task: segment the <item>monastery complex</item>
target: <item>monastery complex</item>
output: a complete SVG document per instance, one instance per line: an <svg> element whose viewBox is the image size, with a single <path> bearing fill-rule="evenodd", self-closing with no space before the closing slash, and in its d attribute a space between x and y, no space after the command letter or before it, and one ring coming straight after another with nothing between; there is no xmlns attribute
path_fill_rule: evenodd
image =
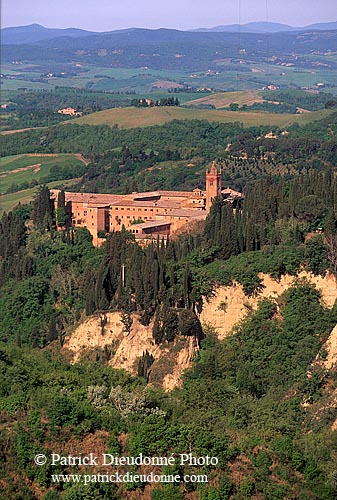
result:
<svg viewBox="0 0 337 500"><path fill-rule="evenodd" d="M242 198L242 194L229 188L222 189L222 174L213 161L210 171L206 171L206 191L196 189L191 192L177 191L156 191L123 195L65 192L66 211L71 219L71 227L83 227L89 230L93 238L93 245L98 246L104 240L100 238L101 233L120 231L123 227L135 235L135 239L144 242L158 237L165 238L194 222L205 219L216 196L222 196L224 200L234 203ZM51 196L57 209L58 190L51 190Z"/></svg>

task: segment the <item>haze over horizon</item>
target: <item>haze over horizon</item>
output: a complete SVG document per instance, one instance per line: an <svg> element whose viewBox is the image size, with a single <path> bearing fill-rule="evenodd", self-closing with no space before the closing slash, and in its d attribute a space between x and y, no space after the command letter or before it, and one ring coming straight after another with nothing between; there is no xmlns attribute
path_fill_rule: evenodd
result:
<svg viewBox="0 0 337 500"><path fill-rule="evenodd" d="M200 28L211 28L219 25L238 24L246 24L251 22L264 21L280 23L300 27L316 23L331 22L337 20L336 0L298 0L297 4L290 0L285 0L281 2L274 0L237 0L233 3L229 0L210 0L206 2L199 1L197 5L191 0L187 0L183 3L178 0L171 0L168 4L163 5L154 0L143 0L135 4L133 0L125 0L121 3L108 0L71 0L58 0L52 4L43 0L30 0L28 9L26 0L2 0L2 28L27 25L36 23L51 28L66 28L73 27L93 31L109 31L133 27L146 28L170 28L182 30Z"/></svg>

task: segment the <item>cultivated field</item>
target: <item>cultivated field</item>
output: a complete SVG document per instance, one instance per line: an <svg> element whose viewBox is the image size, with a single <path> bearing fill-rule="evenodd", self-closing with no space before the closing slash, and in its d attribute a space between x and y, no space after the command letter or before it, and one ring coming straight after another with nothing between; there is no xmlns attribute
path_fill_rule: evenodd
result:
<svg viewBox="0 0 337 500"><path fill-rule="evenodd" d="M319 81L327 85L330 92L336 93L337 83L337 72L327 67L318 65L313 68L297 66L292 62L290 66L284 66L255 62L240 64L229 59L217 60L216 74L205 71L198 71L194 72L169 69L133 68L112 68L81 64L79 68L73 67L74 74L60 75L60 64L51 61L41 67L37 64L22 64L17 67L9 63L4 63L1 70L5 76L2 80L2 91L12 91L22 87L32 89L48 89L52 90L55 86L107 91L108 92L135 92L139 94L157 92L156 83L163 81L178 87L182 84L194 88L210 87L216 91L232 91L257 90L267 85L272 84L286 88L297 88L315 86ZM336 63L337 54L324 55L327 64ZM307 54L306 59L315 61L316 56L312 54ZM58 76L47 76L48 72Z"/></svg>
<svg viewBox="0 0 337 500"><path fill-rule="evenodd" d="M331 111L324 110L301 115L285 114L278 114L262 112L237 112L222 110L202 110L177 107L169 107L137 108L130 107L126 108L117 108L94 113L68 122L64 124L73 123L95 125L107 125L112 126L116 125L122 128L144 127L154 125L160 125L173 120L190 120L194 119L224 122L241 122L244 126L263 125L274 125L282 127L286 127L293 123L305 124L322 118L328 115Z"/></svg>
<svg viewBox="0 0 337 500"><path fill-rule="evenodd" d="M202 105L212 105L218 109L228 107L232 103L236 103L241 106L244 104L251 105L257 102L263 102L263 98L259 94L257 91L240 91L238 92L220 92L212 94L209 94L203 97L185 102L186 105L191 105L195 106Z"/></svg>
<svg viewBox="0 0 337 500"><path fill-rule="evenodd" d="M25 182L29 188L30 183L34 180L38 183L42 182L49 175L54 174L56 179L62 169L69 168L83 167L83 161L76 154L41 155L25 154L5 157L0 159L0 193L5 193L10 188L16 185L20 188Z"/></svg>

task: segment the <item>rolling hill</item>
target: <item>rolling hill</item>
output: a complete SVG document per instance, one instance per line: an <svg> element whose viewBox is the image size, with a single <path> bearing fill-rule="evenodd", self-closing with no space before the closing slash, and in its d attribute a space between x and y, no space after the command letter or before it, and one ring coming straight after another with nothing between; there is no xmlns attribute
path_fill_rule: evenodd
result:
<svg viewBox="0 0 337 500"><path fill-rule="evenodd" d="M276 125L284 128L292 123L306 124L316 120L322 119L332 112L327 110L303 114L304 115L282 114L278 114L262 112L239 112L223 110L203 110L173 107L136 108L130 107L127 108L116 108L95 113L67 122L80 124L117 126L121 128L125 128L144 127L154 125L160 125L175 120L193 120L193 119L223 122L238 122L242 123L246 126L261 125Z"/></svg>
<svg viewBox="0 0 337 500"><path fill-rule="evenodd" d="M271 58L285 58L286 63L293 63L298 55L309 54L313 51L324 53L337 50L337 31L315 31L268 33L257 34L241 32L239 40L237 33L223 32L188 32L162 28L156 30L136 29L79 36L60 36L29 43L3 44L2 62L20 61L31 62L51 61L59 63L93 64L101 66L132 68L175 69L190 71L206 70L217 67L218 61L227 58L237 58L250 63Z"/></svg>

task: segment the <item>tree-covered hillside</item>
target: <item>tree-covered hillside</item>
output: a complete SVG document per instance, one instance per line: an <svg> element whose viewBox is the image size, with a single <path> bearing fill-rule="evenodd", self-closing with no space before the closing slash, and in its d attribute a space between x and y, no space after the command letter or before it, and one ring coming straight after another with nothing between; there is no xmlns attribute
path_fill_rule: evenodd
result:
<svg viewBox="0 0 337 500"><path fill-rule="evenodd" d="M255 127L245 129L241 125L183 121L143 129L121 130L117 128L68 125L3 136L2 154L71 152L85 154L90 165L73 189L85 191L118 192L152 189L191 189L197 185L203 187L205 169L214 157L223 168L224 183L242 189L245 197L233 207L216 197L205 222L171 238L165 245L160 239L147 246L140 246L126 230L104 235L106 240L100 248L94 248L88 230L69 227L61 189L56 214L47 185L40 186L31 205L20 205L2 217L0 225L0 402L1 420L0 431L1 485L6 499L39 500L123 499L168 500L263 500L334 500L336 496L336 414L333 395L336 390L336 367L326 370L326 341L337 320L336 304L330 309L323 303L319 290L301 279L277 299L261 301L256 311L251 310L230 336L220 342L210 325L200 325L199 312L218 286L240 283L247 297L258 297L263 285L259 273L266 272L276 279L305 270L317 275L337 274L337 234L336 125L334 113L326 119L308 127L291 126L285 135L277 128ZM70 364L63 342L78 325L93 314L99 316L103 336L107 311L120 311L125 336L130 333L132 314L136 314L142 324L152 329L153 345L160 350L178 350L180 341L191 336L200 349L180 388L165 394L150 375L154 358L147 352L139 352L137 378L109 366L116 348L115 344L96 351L96 360ZM168 484L98 483L83 484L80 479L53 481L53 474L95 474L99 470L67 463L51 466L49 453L84 454L95 452L129 456L174 456L186 453L217 457L219 464L155 466L156 474L207 474L208 482L192 483L175 481ZM48 459L42 467L34 464L34 456L43 453ZM144 473L150 469L140 465L128 471Z"/></svg>
<svg viewBox="0 0 337 500"><path fill-rule="evenodd" d="M304 32L299 37L297 33L240 33L240 45L237 33L192 32L164 29L153 30L141 29L134 29L117 32L103 33L80 37L61 37L53 39L37 41L31 44L22 44L4 45L1 58L5 62L19 60L32 62L49 61L66 63L71 62L128 68L139 67L139 58L142 66L156 69L160 68L193 71L215 69L224 58L235 58L249 63L268 61L273 54L276 63L285 61L289 63L295 61L297 66L317 68L316 61L322 59L329 69L335 69L335 63L324 59L323 54L328 51L336 51L337 30L328 31ZM309 58L312 50L323 52L321 57L319 53L314 62Z"/></svg>

